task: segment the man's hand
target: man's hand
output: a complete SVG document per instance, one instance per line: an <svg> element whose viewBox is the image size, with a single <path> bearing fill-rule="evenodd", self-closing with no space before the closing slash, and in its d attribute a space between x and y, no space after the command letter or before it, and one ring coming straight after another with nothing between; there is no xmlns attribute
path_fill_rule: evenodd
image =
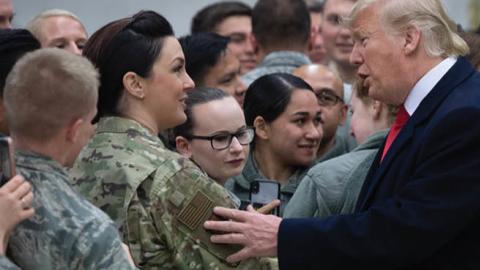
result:
<svg viewBox="0 0 480 270"><path fill-rule="evenodd" d="M277 255L277 236L280 224L282 219L272 215L266 215L256 212L250 204L245 211L220 207L214 207L214 213L229 220L225 221L206 221L204 227L209 230L226 232L226 234L213 235L210 240L214 243L231 244L238 244L244 246L243 249L227 258L227 262L237 262L252 257L269 257Z"/></svg>

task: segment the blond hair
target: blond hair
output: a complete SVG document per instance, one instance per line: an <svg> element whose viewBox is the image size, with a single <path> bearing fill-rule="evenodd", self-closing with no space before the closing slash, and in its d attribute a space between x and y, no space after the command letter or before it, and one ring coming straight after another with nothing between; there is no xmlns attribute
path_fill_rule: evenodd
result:
<svg viewBox="0 0 480 270"><path fill-rule="evenodd" d="M430 57L439 57L462 56L468 54L469 48L463 39L457 34L456 25L448 16L444 8L439 0L359 0L353 8L348 18L345 19L345 23L351 26L357 17L359 13L369 7L373 4L378 3L382 3L380 20L387 33L395 35L404 31L410 26L415 26L422 32L424 50Z"/></svg>
<svg viewBox="0 0 480 270"><path fill-rule="evenodd" d="M77 119L84 118L95 108L98 95L99 77L98 73L90 62L84 58L66 51L54 48L35 50L27 54L17 62L7 77L4 93L4 99L6 110L6 116L10 126L10 130L15 136L38 142L46 142L58 133L61 129Z"/></svg>
<svg viewBox="0 0 480 270"><path fill-rule="evenodd" d="M42 12L29 21L26 26L26 29L30 31L37 39L41 39L41 29L42 21L47 18L52 17L59 17L57 16L65 17L69 17L73 19L79 23L82 27L86 34L86 29L82 22L80 20L75 14L69 11L61 9L50 9Z"/></svg>

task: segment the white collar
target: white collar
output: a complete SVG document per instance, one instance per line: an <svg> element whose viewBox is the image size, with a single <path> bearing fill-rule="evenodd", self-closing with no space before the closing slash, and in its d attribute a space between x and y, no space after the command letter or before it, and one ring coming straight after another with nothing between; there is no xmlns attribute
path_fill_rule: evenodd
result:
<svg viewBox="0 0 480 270"><path fill-rule="evenodd" d="M422 101L431 91L435 86L454 64L456 63L457 59L456 57L450 57L445 59L425 74L415 85L407 97L404 103L404 107L411 117Z"/></svg>

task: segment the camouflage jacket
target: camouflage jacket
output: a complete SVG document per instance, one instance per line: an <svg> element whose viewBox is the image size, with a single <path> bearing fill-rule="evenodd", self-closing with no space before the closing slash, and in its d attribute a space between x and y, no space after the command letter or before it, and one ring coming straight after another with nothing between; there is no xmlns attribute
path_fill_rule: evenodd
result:
<svg viewBox="0 0 480 270"><path fill-rule="evenodd" d="M8 258L3 255L0 255L0 269L5 270L19 270L19 268L9 261Z"/></svg>
<svg viewBox="0 0 480 270"><path fill-rule="evenodd" d="M20 223L13 232L9 240L8 255L22 270L33 269L37 270L46 269L50 270L58 269L135 269L130 263L121 245L121 239L112 221L107 215L87 201L70 187L67 173L59 163L46 156L24 151L17 151L17 173L23 175L25 179L31 183L34 195L33 206L35 210L35 216Z"/></svg>
<svg viewBox="0 0 480 270"><path fill-rule="evenodd" d="M239 265L230 265L225 262L225 257L238 250L238 246L216 245L209 242L210 233L203 229L203 221L212 218L212 210L214 206L235 207L225 189L209 178L190 161L167 149L156 135L135 121L119 117L107 117L100 119L95 136L82 151L71 171L73 185L90 200L110 215L122 233L124 240L129 246L136 264L143 269L262 269L257 259L251 259L243 262Z"/></svg>

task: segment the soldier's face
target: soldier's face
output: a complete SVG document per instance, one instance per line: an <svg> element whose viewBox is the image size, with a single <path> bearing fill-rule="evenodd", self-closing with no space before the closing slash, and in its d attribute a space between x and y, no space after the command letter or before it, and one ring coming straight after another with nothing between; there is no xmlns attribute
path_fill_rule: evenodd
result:
<svg viewBox="0 0 480 270"><path fill-rule="evenodd" d="M241 65L241 73L244 74L249 71L256 67L257 63L256 58L254 47L252 41L252 34L251 17L247 16L230 16L223 20L216 28L215 32L221 35L225 36L230 37L231 40L228 47L238 59Z"/></svg>
<svg viewBox="0 0 480 270"><path fill-rule="evenodd" d="M54 16L43 19L41 22L39 41L41 42L42 47L54 47L66 50L76 54L81 55L85 44L87 40L87 35L82 25L76 20L67 16Z"/></svg>
<svg viewBox="0 0 480 270"><path fill-rule="evenodd" d="M185 58L181 47L177 39L173 37L165 37L162 50L160 54L157 58L148 77L142 81L144 89L145 97L143 101L146 111L149 115L156 123L159 131L174 127L181 124L186 121L185 108L185 101L187 97L186 92L192 90L195 84L186 72L185 67Z"/></svg>
<svg viewBox="0 0 480 270"><path fill-rule="evenodd" d="M190 157L211 177L222 185L228 179L241 173L246 162L249 151L249 145L241 145L237 139L233 138L231 143L226 149L220 150L213 149L210 140L193 139L189 141L190 152ZM222 99L196 105L192 109L193 120L194 120L192 134L198 136L211 136L225 133L236 133L241 130L246 128L245 118L242 110L235 99L231 97L227 97Z"/></svg>
<svg viewBox="0 0 480 270"><path fill-rule="evenodd" d="M324 14L322 28L322 35L326 51L329 58L338 64L343 65L349 65L349 57L353 47L352 36L351 31L341 24L341 18L349 14L354 5L355 0L328 0L325 5L324 10Z"/></svg>
<svg viewBox="0 0 480 270"><path fill-rule="evenodd" d="M373 101L369 104L365 103L355 95L352 95L351 102L351 109L352 115L350 125L350 132L359 145L366 141L366 139L376 131L375 115L375 110L373 106Z"/></svg>
<svg viewBox="0 0 480 270"><path fill-rule="evenodd" d="M224 55L218 61L214 66L209 69L203 80L203 85L220 89L232 95L238 102L243 107L243 103L245 94L247 88L241 79L240 67L240 63L238 60L228 48Z"/></svg>
<svg viewBox="0 0 480 270"><path fill-rule="evenodd" d="M283 113L278 116L275 120L267 124L265 134L261 142L266 146L258 149L271 152L267 155L275 157L273 161L279 164L285 164L288 166L308 166L315 160L320 141L323 135L323 131L321 121L321 112L314 92L303 90L294 90L292 94L290 102Z"/></svg>
<svg viewBox="0 0 480 270"><path fill-rule="evenodd" d="M317 97L324 91L331 93L336 96L343 99L343 82L332 72L322 68L297 70L294 75L298 76L311 85ZM320 101L321 116L323 123L323 134L322 145L325 143L329 143L335 136L337 128L344 124L347 108L343 102L337 100L336 104L321 104Z"/></svg>

